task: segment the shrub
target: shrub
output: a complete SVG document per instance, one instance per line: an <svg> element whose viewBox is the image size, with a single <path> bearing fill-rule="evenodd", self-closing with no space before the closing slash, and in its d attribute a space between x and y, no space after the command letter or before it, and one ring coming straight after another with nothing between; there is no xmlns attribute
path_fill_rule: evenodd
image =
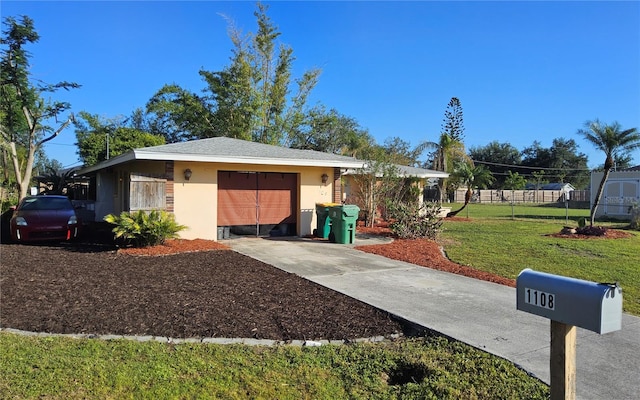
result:
<svg viewBox="0 0 640 400"><path fill-rule="evenodd" d="M164 243L166 239L178 237L177 233L185 229L187 227L176 223L174 215L163 211L153 210L148 213L144 211L138 211L133 213L123 212L118 216L111 214L104 217L105 222L117 225L112 230L116 239L123 239L125 243L137 247L144 247L156 245Z"/></svg>
<svg viewBox="0 0 640 400"><path fill-rule="evenodd" d="M405 239L427 238L431 239L435 239L441 230L442 220L439 216L441 209L440 205L435 202L426 202L421 206L416 202L404 202L396 201L387 203L387 211L390 217L391 222L389 226L392 231L399 237Z"/></svg>
<svg viewBox="0 0 640 400"><path fill-rule="evenodd" d="M10 210L11 208L12 207L17 205L18 203L18 197L14 195L10 195L8 199L3 200L2 199L0 212L3 213Z"/></svg>

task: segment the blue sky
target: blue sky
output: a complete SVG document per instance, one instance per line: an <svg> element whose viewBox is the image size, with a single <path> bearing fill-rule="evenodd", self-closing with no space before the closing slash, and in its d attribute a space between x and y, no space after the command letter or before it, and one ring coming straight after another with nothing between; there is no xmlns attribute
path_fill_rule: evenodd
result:
<svg viewBox="0 0 640 400"><path fill-rule="evenodd" d="M437 140L447 104L453 96L460 98L464 114L466 148L486 145L492 141L507 142L521 150L537 140L546 148L557 138L575 139L592 168L604 162L604 157L575 133L587 120L618 121L625 128L640 127L640 2L523 2L519 1L373 2L289 2L269 2L269 15L282 34L278 40L293 47L295 57L293 77L300 77L304 71L318 66L323 72L309 104L321 103L359 121L380 143L395 135L413 144ZM57 94L56 99L71 102L74 112L85 111L108 118L130 115L135 108L142 107L163 84L174 83L197 93L206 87L197 72L201 69L216 71L229 64L232 46L227 34L227 16L242 30L255 32L255 2L173 1L1 1L1 17L27 15L33 19L41 40L31 47L33 76L50 83L66 80L82 84L82 89ZM67 166L78 165L73 128L68 128L45 148L47 155ZM635 152L635 162L640 164L640 152Z"/></svg>

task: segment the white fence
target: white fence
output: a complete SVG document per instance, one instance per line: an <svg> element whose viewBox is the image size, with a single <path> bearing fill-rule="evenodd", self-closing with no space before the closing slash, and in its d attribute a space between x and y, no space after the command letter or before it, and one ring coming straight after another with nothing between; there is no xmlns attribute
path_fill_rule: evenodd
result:
<svg viewBox="0 0 640 400"><path fill-rule="evenodd" d="M471 201L477 203L551 203L568 201L588 202L590 197L588 190L576 190L568 192L551 190L474 190ZM464 202L465 199L466 189L458 189L455 193L454 202Z"/></svg>

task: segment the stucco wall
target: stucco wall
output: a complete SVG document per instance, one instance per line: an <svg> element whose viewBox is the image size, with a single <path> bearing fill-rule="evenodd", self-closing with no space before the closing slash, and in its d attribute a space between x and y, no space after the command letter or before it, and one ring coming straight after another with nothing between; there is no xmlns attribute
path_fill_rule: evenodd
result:
<svg viewBox="0 0 640 400"><path fill-rule="evenodd" d="M274 166L261 166L246 164L217 164L182 162L175 162L174 167L174 212L178 223L188 226L190 228L180 233L181 237L188 239L203 238L201 239L217 240L217 179L218 171L240 171L297 173L299 186L298 201L297 229L298 235L303 236L311 234L316 225L315 210L315 202L330 202L333 188L330 178L326 185L322 184L321 177L324 172L331 177L333 173L333 168L311 167ZM188 182L184 177L184 172L187 168L191 169L192 175Z"/></svg>

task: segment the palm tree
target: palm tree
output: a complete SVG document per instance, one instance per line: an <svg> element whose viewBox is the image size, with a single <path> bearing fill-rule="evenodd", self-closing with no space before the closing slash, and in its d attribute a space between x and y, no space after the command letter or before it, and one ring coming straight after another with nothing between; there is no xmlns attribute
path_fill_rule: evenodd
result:
<svg viewBox="0 0 640 400"><path fill-rule="evenodd" d="M483 165L474 166L472 163L462 162L458 162L451 178L457 179L462 185L466 185L467 189L465 196L465 201L463 206L459 209L448 213L446 217L451 217L456 215L468 205L472 196L472 190L476 188L485 188L495 180L490 170L486 169Z"/></svg>
<svg viewBox="0 0 640 400"><path fill-rule="evenodd" d="M444 132L440 137L438 143L432 142L422 142L416 149L422 149L431 148L435 149L432 168L435 170L444 172L453 173L453 165L458 162L471 162L471 161L465 150L464 143L454 138L450 135ZM443 188L446 187L446 179L441 179L438 184L441 200L443 200Z"/></svg>
<svg viewBox="0 0 640 400"><path fill-rule="evenodd" d="M640 134L636 128L632 128L624 130L618 122L614 122L610 125L602 124L597 118L593 121L587 121L585 124L585 129L578 130L578 134L582 135L585 139L596 147L596 149L601 150L605 153L606 157L604 165L604 174L597 190L594 202L591 209L591 226L593 226L595 220L596 210L602 195L606 181L609 175L611 169L614 165L614 158L617 153L621 152L630 151L640 148Z"/></svg>

